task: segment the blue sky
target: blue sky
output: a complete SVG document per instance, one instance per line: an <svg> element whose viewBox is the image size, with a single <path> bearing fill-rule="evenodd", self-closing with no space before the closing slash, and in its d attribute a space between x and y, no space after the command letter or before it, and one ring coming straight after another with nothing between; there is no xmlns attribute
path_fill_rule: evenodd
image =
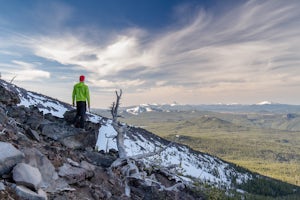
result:
<svg viewBox="0 0 300 200"><path fill-rule="evenodd" d="M267 100L280 103L300 104L300 16L300 1L296 0L283 1L279 0L222 0L73 0L0 0L0 66L1 78L8 81L15 77L14 83L29 90L45 94L69 103L71 103L71 90L81 74L86 75L86 83L90 86L92 107L108 108L115 99L114 90L123 89L122 106L146 103L171 103L175 101L182 104L238 103L251 104Z"/></svg>

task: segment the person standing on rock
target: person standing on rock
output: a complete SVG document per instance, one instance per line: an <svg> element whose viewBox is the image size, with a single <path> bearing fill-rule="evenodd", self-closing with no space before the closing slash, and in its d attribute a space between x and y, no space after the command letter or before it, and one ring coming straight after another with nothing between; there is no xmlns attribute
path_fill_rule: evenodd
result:
<svg viewBox="0 0 300 200"><path fill-rule="evenodd" d="M85 76L81 75L79 78L79 83L75 84L73 89L72 98L72 103L74 107L75 105L75 100L76 102L76 106L77 112L75 117L73 121L73 125L74 123L75 125L80 117L80 128L84 128L84 126L86 111L87 104L88 104L88 108L90 112L90 99L89 90L88 86L84 83L85 79Z"/></svg>

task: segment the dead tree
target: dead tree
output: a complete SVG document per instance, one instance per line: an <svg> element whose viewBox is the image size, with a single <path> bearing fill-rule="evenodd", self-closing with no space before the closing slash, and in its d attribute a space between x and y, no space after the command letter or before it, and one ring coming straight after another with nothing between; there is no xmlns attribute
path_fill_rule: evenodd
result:
<svg viewBox="0 0 300 200"><path fill-rule="evenodd" d="M153 185L159 186L161 190L176 190L181 187L185 187L183 183L178 183L168 188L163 185L153 178L153 176L147 176L147 173L139 167L144 165L142 159L159 154L167 148L173 143L171 141L166 147L156 151L133 156L127 156L124 143L124 138L129 129L127 125L119 123L118 120L119 115L118 111L122 94L122 90L120 90L119 93L116 90L116 102L113 102L111 109L112 118L112 127L116 130L117 134L116 138L117 146L119 154L119 158L113 162L109 169L109 174L114 177L120 180L120 184L124 184L125 190L125 196L130 197L131 190L130 189L129 182L134 179L141 182L146 185ZM170 176L174 177L174 175L168 174L166 170L160 169L163 173L170 177ZM124 177L118 178L116 174L121 174Z"/></svg>
<svg viewBox="0 0 300 200"><path fill-rule="evenodd" d="M120 100L122 95L122 91L121 88L119 94L116 90L116 102L113 102L111 109L111 112L113 119L112 125L113 127L117 132L117 137L116 135L117 142L117 146L119 154L119 158L127 158L126 153L124 145L124 136L128 130L126 126L122 126L121 123L120 125L117 119L117 118L121 116L118 114L118 110L120 105Z"/></svg>

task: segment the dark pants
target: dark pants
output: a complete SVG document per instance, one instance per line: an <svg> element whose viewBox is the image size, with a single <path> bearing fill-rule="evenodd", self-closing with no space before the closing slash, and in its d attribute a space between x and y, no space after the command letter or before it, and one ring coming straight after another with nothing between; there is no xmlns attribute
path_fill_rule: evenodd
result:
<svg viewBox="0 0 300 200"><path fill-rule="evenodd" d="M86 111L86 102L81 101L77 101L76 103L77 111L76 115L73 121L74 124L76 125L79 118L80 118L80 128L84 128L85 117Z"/></svg>

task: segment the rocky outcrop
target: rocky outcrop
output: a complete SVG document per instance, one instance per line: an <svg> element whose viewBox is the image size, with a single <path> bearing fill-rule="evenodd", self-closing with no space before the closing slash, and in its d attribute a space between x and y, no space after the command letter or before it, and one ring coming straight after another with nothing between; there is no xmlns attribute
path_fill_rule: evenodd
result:
<svg viewBox="0 0 300 200"><path fill-rule="evenodd" d="M48 188L54 181L58 179L58 175L55 169L55 168L48 158L37 149L35 148L24 148L26 149L22 149L22 150L25 155L25 157L23 161L24 162L33 167L38 168L38 169L41 174L42 178L41 187L46 188Z"/></svg>
<svg viewBox="0 0 300 200"><path fill-rule="evenodd" d="M86 179L90 178L94 175L93 172L80 167L76 167L66 163L64 163L63 166L62 166L57 170L59 170L58 175L65 178L69 184L72 184L80 182L85 180Z"/></svg>
<svg viewBox="0 0 300 200"><path fill-rule="evenodd" d="M31 189L36 190L40 189L40 185L42 181L42 177L40 171L36 168L24 163L18 163L14 168L12 172L14 181L19 185L22 185Z"/></svg>
<svg viewBox="0 0 300 200"><path fill-rule="evenodd" d="M24 157L24 154L13 146L12 144L4 142L0 142L0 175L2 175L6 173L9 173L15 165L21 162Z"/></svg>
<svg viewBox="0 0 300 200"><path fill-rule="evenodd" d="M43 115L35 106L28 107L16 105L19 101L15 92L20 89L9 86L11 90L4 87L0 87L0 93L6 97L0 99L0 190L0 199L32 199L42 200L49 199L53 200L66 199L78 200L85 199L128 199L130 198L124 196L124 186L123 182L115 178L108 173L108 169L118 156L116 150L109 153L98 152L94 149L100 124L87 122L84 129L80 129L73 127L70 123L74 116L74 111L65 115L65 119L58 118L50 114ZM161 191L156 187L143 186L135 181L131 181L132 194L130 199L140 199L151 200L153 196L158 199L176 199L179 193ZM180 194L180 199L193 199L191 195L186 192Z"/></svg>
<svg viewBox="0 0 300 200"><path fill-rule="evenodd" d="M64 113L64 118L67 122L72 123L76 114L77 111L74 109L75 110L68 111Z"/></svg>
<svg viewBox="0 0 300 200"><path fill-rule="evenodd" d="M79 134L80 132L80 130L60 123L51 123L46 125L45 125L42 130L41 134L42 134L47 137L52 139L58 141L67 137Z"/></svg>
<svg viewBox="0 0 300 200"><path fill-rule="evenodd" d="M20 99L18 95L19 94L15 94L17 93L11 91L7 88L6 88L1 85L0 86L0 102L7 105L15 105L19 103L20 103Z"/></svg>
<svg viewBox="0 0 300 200"><path fill-rule="evenodd" d="M100 166L105 168L110 167L113 162L115 161L116 157L116 155L114 154L104 154L97 152L91 151L87 151L83 153L83 154L89 162L95 165Z"/></svg>

